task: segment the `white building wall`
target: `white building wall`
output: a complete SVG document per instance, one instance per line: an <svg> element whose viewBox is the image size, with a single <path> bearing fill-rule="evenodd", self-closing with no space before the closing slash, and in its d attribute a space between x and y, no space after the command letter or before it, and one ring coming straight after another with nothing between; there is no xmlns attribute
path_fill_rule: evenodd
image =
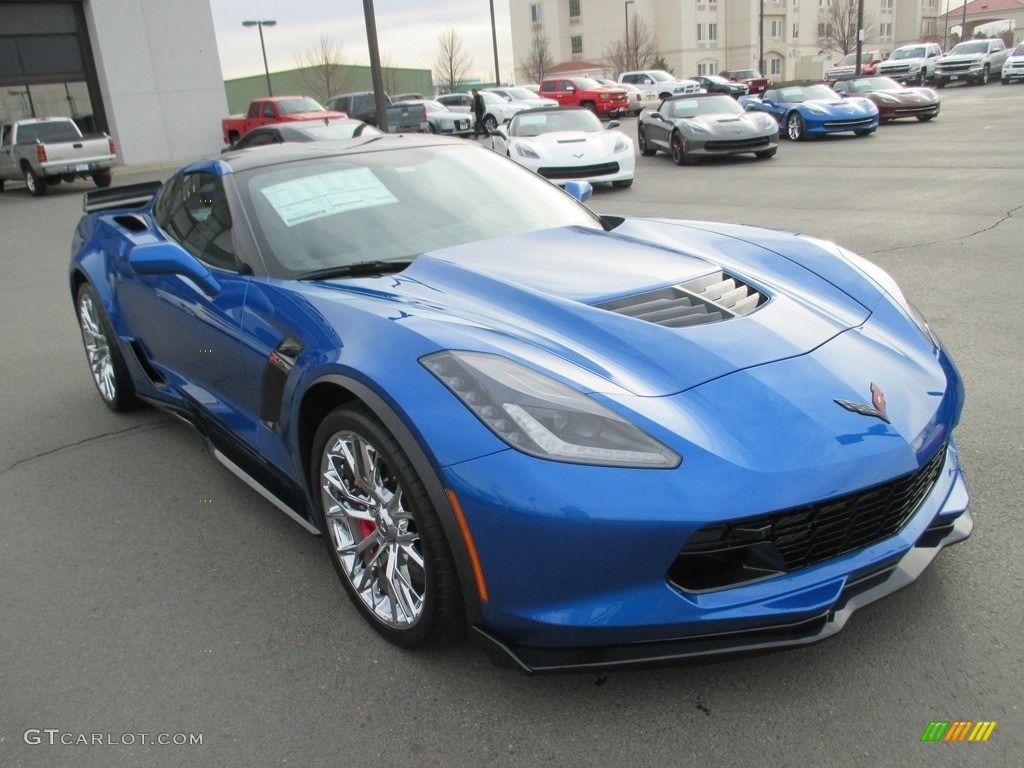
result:
<svg viewBox="0 0 1024 768"><path fill-rule="evenodd" d="M209 0L85 0L84 7L105 110L122 162L129 164L146 164L185 160L221 151L220 122L228 110Z"/></svg>
<svg viewBox="0 0 1024 768"><path fill-rule="evenodd" d="M518 63L527 56L533 31L530 6L542 6L542 29L548 36L555 65L570 60L570 36L583 36L583 60L602 63L604 51L623 36L627 9L630 17L639 16L657 35L660 52L679 77L693 76L701 64L714 66L715 70L758 68L760 0L580 0L581 14L577 24L569 25L568 0L509 0L514 58L519 79L523 76ZM765 25L764 44L765 72L777 80L820 78L830 62L841 55L823 50L817 35L819 21L827 6L827 0L763 0ZM889 52L908 37L919 40L922 16L935 13L928 0L893 0L893 10L885 13L885 20L893 23L892 41L872 46ZM882 0L865 0L865 8L870 8L879 24ZM707 24L717 24L717 40L707 40ZM771 20L777 20L779 35L771 36ZM772 60L778 61L780 74L771 74ZM697 41L697 25L701 23L705 39Z"/></svg>

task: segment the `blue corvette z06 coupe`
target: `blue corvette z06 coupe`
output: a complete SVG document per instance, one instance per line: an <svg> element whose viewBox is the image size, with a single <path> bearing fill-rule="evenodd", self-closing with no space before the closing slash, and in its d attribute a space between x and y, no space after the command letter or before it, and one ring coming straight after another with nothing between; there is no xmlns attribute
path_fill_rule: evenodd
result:
<svg viewBox="0 0 1024 768"><path fill-rule="evenodd" d="M879 109L873 102L865 97L841 96L827 86L818 84L807 86L788 86L766 90L762 96L744 96L739 99L740 104L746 111L760 111L769 113L778 121L782 133L791 140L798 141L806 138L851 131L860 136L873 134L879 125Z"/></svg>
<svg viewBox="0 0 1024 768"><path fill-rule="evenodd" d="M959 373L935 334L882 269L839 246L804 236L735 225L594 215L584 204L590 185L569 181L566 192L489 150L448 137L375 136L322 144L294 143L229 153L184 167L166 182L91 191L74 237L70 286L92 377L105 404L117 412L148 403L193 423L216 458L324 541L340 580L361 615L386 639L406 648L437 645L467 634L500 662L528 672L665 662L808 644L840 631L853 611L914 581L943 547L967 538L973 526L953 435L965 399Z"/></svg>

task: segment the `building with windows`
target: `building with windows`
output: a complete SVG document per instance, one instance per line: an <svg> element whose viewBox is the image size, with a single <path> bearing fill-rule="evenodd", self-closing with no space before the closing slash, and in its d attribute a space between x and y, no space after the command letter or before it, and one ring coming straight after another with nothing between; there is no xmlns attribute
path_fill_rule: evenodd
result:
<svg viewBox="0 0 1024 768"><path fill-rule="evenodd" d="M712 74L722 70L761 69L775 80L818 79L843 52L829 50L826 42L831 3L852 3L855 12L857 0L510 0L513 49L518 78L523 78L521 64L529 55L536 34L546 36L555 65L573 61L602 62L611 46L624 39L627 27L639 19L657 37L657 49L677 76ZM865 18L873 20L873 38L866 47L887 52L901 45L922 40L938 41L942 33L939 21L942 9L940 0L864 0Z"/></svg>
<svg viewBox="0 0 1024 768"><path fill-rule="evenodd" d="M227 104L209 0L16 0L0 0L0 123L24 117L67 116L74 118L84 132L109 132L116 141L120 160L128 164L161 163L217 152L221 149L220 119L227 115Z"/></svg>

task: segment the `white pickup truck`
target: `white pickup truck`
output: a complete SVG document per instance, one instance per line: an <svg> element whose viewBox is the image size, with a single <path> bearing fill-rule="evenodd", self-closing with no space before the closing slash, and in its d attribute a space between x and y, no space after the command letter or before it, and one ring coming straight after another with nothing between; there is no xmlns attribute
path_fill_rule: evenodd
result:
<svg viewBox="0 0 1024 768"><path fill-rule="evenodd" d="M108 187L111 183L113 166L117 163L115 143L107 134L84 136L72 119L65 117L20 119L0 126L0 192L6 180L23 180L32 196L44 195L49 185L62 181L71 182L78 178L90 177L97 187Z"/></svg>

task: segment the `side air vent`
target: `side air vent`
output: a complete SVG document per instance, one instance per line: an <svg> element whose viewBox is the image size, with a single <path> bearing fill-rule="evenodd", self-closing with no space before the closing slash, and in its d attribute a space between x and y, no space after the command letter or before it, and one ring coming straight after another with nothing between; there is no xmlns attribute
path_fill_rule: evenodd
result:
<svg viewBox="0 0 1024 768"><path fill-rule="evenodd" d="M605 302L594 306L649 322L669 327L683 327L719 321L749 314L767 301L768 297L736 278L720 271L687 282L661 289Z"/></svg>

